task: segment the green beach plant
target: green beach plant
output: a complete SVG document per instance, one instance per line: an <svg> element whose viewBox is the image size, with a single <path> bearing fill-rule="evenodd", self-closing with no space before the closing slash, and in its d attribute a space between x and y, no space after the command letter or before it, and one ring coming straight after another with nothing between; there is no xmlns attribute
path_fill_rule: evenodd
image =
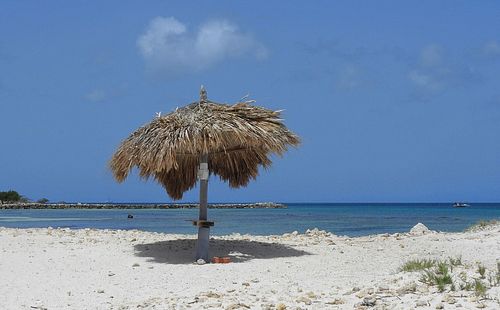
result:
<svg viewBox="0 0 500 310"><path fill-rule="evenodd" d="M450 290L452 291L456 291L456 287L455 283L452 282L450 286Z"/></svg>
<svg viewBox="0 0 500 310"><path fill-rule="evenodd" d="M494 220L481 220L465 229L466 232L480 231L486 229L487 227L496 225L500 223L500 221L498 220L492 219Z"/></svg>
<svg viewBox="0 0 500 310"><path fill-rule="evenodd" d="M408 272L421 271L434 267L436 265L436 261L435 260L427 259L414 259L416 260L411 260L406 262L400 267L400 271Z"/></svg>
<svg viewBox="0 0 500 310"><path fill-rule="evenodd" d="M441 275L445 275L448 274L449 269L448 264L444 261L440 261L442 262L438 262L436 268L436 273Z"/></svg>
<svg viewBox="0 0 500 310"><path fill-rule="evenodd" d="M450 257L445 260L417 259L411 260L403 264L399 269L400 271L411 272L420 272L421 274L419 281L430 286L436 286L439 292L444 292L449 285L449 290L453 291L460 290L473 291L477 297L485 297L489 287L500 286L500 261L497 261L497 271L488 271L483 264L478 263L476 272L479 274L479 278L468 278L466 271L461 271L457 274L453 275L453 268L457 266L464 266L460 257L454 258ZM488 280L483 281L484 278Z"/></svg>
<svg viewBox="0 0 500 310"><path fill-rule="evenodd" d="M488 277L488 281L491 287L500 285L500 261L498 261L497 264L497 270L493 272L490 273Z"/></svg>
<svg viewBox="0 0 500 310"><path fill-rule="evenodd" d="M480 280L479 279L475 279L474 282L474 294L478 297L484 297L486 294L487 288L485 284Z"/></svg>
<svg viewBox="0 0 500 310"><path fill-rule="evenodd" d="M448 268L446 268L440 267L444 269L441 269L441 271L438 267L436 270L425 270L420 279L420 281L429 285L433 286L437 286L438 290L441 292L445 291L446 285L450 285L454 283L453 282L451 276L448 272Z"/></svg>
<svg viewBox="0 0 500 310"><path fill-rule="evenodd" d="M420 281L431 286L436 286L439 291L444 292L449 284L450 290L455 291L457 288L457 284L460 289L468 288L472 290L472 284L467 284L467 276L465 272L461 272L458 276L459 281L455 284L452 278L453 266L463 266L461 257L450 257L445 260L419 259L411 260L405 263L400 267L400 271L411 272L421 272Z"/></svg>
<svg viewBox="0 0 500 310"><path fill-rule="evenodd" d="M497 283L500 283L500 261L497 261L497 268L496 275Z"/></svg>
<svg viewBox="0 0 500 310"><path fill-rule="evenodd" d="M477 272L480 274L480 278L483 279L485 279L486 269L482 264L478 264L478 268Z"/></svg>

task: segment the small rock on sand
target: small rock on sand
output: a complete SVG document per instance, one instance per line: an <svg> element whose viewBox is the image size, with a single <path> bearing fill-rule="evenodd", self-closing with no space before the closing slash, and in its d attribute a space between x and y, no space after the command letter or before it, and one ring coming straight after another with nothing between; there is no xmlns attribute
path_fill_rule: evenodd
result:
<svg viewBox="0 0 500 310"><path fill-rule="evenodd" d="M226 310L244 309L250 309L250 307L248 305L240 303L233 303L235 304L230 304L230 305L226 307Z"/></svg>
<svg viewBox="0 0 500 310"><path fill-rule="evenodd" d="M306 294L308 298L315 299L317 297L315 293L311 291Z"/></svg>
<svg viewBox="0 0 500 310"><path fill-rule="evenodd" d="M301 302L307 305L311 305L312 301L308 298L304 296L302 296L298 298L297 297L296 302L301 303Z"/></svg>
<svg viewBox="0 0 500 310"><path fill-rule="evenodd" d="M286 310L286 305L282 304L284 303L280 303L276 305L276 310Z"/></svg>
<svg viewBox="0 0 500 310"><path fill-rule="evenodd" d="M442 298L442 302L445 302L449 304L454 304L456 303L456 299L450 295L448 294L447 294Z"/></svg>
<svg viewBox="0 0 500 310"><path fill-rule="evenodd" d="M415 282L410 282L397 289L397 292L399 296L410 293L414 293L416 290L416 288L417 286Z"/></svg>
<svg viewBox="0 0 500 310"><path fill-rule="evenodd" d="M206 264L206 261L202 259L199 259L195 262L199 265L203 265Z"/></svg>
<svg viewBox="0 0 500 310"><path fill-rule="evenodd" d="M337 298L331 301L325 303L327 304L336 305L344 304L345 302L344 300L340 298Z"/></svg>
<svg viewBox="0 0 500 310"><path fill-rule="evenodd" d="M420 293L425 294L429 293L429 287L428 289L427 285L419 285L416 287L416 291Z"/></svg>
<svg viewBox="0 0 500 310"><path fill-rule="evenodd" d="M378 291L381 292L389 291L389 287L387 285L383 284L378 287Z"/></svg>
<svg viewBox="0 0 500 310"><path fill-rule="evenodd" d="M375 306L376 302L376 299L373 297L365 297L363 300L362 305L365 306L371 307Z"/></svg>

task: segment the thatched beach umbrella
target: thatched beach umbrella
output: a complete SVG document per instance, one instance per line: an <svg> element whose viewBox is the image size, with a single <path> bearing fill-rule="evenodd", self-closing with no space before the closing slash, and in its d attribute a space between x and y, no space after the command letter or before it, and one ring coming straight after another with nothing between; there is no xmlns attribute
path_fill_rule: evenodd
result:
<svg viewBox="0 0 500 310"><path fill-rule="evenodd" d="M207 99L206 91L202 86L199 100L166 115L159 115L149 123L138 129L123 141L111 159L110 166L118 183L124 181L134 167L138 168L140 176L145 179L152 177L165 188L169 196L175 200L181 199L184 192L194 187L198 178L200 182L200 205L199 220L192 222L199 227L196 258L208 261L209 228L214 223L207 220L207 191L209 174L214 174L234 188L246 186L250 180L257 178L259 166L268 167L271 163L269 156L273 153L282 155L289 145L298 146L299 138L285 127L280 118L280 111L274 111L251 105L254 101L239 102L233 105L215 103Z"/></svg>

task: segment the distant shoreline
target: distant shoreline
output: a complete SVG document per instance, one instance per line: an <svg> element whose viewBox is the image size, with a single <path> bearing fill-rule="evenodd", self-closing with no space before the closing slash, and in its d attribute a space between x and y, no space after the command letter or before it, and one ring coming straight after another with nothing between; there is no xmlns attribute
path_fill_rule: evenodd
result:
<svg viewBox="0 0 500 310"><path fill-rule="evenodd" d="M0 209L191 209L198 208L199 204L192 203L168 204L142 204L106 203L29 203L5 203L0 205ZM282 209L288 207L284 204L269 202L261 202L259 203L237 203L209 204L207 208L216 209Z"/></svg>

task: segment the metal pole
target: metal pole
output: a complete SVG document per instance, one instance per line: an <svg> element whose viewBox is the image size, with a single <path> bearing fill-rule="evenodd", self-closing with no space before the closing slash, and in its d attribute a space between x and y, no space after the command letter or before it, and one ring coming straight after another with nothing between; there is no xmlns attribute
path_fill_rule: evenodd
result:
<svg viewBox="0 0 500 310"><path fill-rule="evenodd" d="M200 200L199 221L207 221L207 204L208 200L207 196L208 186L208 154L203 154L200 158L200 165L198 173L198 177L200 181ZM198 224L198 237L196 249L196 253L195 260L203 259L205 262L209 262L208 250L209 246L209 231L211 229L207 226L203 226Z"/></svg>

